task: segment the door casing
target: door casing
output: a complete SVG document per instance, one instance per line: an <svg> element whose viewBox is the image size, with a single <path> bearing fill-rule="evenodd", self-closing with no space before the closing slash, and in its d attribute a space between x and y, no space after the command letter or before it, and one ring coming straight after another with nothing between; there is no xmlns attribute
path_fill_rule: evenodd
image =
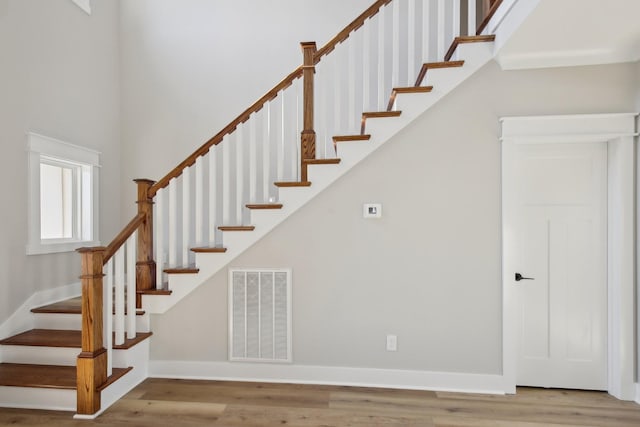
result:
<svg viewBox="0 0 640 427"><path fill-rule="evenodd" d="M636 113L617 114L505 117L500 119L502 130L502 230L503 246L502 250L503 330L503 360L502 369L505 393L516 393L517 311L513 275L515 269L512 257L515 247L513 240L514 216L511 196L514 192L511 168L513 164L513 147L518 144L543 144L597 142L607 144L607 190L608 236L607 240L608 336L608 393L619 399L632 401L635 397L634 371L635 359L634 295L635 201L635 161Z"/></svg>

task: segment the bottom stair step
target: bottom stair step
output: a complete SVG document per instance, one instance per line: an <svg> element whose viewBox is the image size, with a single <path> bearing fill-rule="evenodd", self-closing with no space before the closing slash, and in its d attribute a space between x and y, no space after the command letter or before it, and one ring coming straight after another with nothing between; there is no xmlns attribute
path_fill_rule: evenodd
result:
<svg viewBox="0 0 640 427"><path fill-rule="evenodd" d="M24 364L0 363L0 386L42 388L59 389L76 390L77 374L75 366L40 365ZM132 370L132 368L113 368L112 374L100 388L102 390Z"/></svg>

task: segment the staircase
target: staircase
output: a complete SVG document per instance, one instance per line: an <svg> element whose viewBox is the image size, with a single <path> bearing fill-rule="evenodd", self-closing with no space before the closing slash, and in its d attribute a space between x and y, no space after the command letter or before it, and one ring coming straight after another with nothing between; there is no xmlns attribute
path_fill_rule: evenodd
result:
<svg viewBox="0 0 640 427"><path fill-rule="evenodd" d="M379 0L320 50L312 43L302 43L303 64L159 181L138 180L138 213L108 247L82 249L82 296L32 309L34 328L0 341L0 406L77 410L78 417L93 418L147 376L150 334L149 313L164 313L178 302L412 122L493 58L493 36L475 35L475 24L462 31L472 35L460 36L460 0L449 10L443 0ZM475 23L475 2L469 2L469 22ZM431 16L437 16L438 27L430 29ZM447 40L453 40L446 53ZM490 12L499 8L498 0Z"/></svg>

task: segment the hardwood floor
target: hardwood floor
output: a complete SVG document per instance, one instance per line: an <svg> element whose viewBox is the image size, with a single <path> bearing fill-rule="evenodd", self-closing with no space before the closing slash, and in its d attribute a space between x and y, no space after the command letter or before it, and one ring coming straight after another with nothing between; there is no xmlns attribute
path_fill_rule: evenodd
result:
<svg viewBox="0 0 640 427"><path fill-rule="evenodd" d="M288 426L411 427L427 426L432 427L529 427L640 426L640 404L618 401L605 393L597 392L519 388L516 396L503 396L437 392L325 386L156 379L148 379L110 408L95 421L74 421L71 413L65 412L7 409L0 408L0 425L46 425L52 427L77 425L174 426L250 426L255 427Z"/></svg>

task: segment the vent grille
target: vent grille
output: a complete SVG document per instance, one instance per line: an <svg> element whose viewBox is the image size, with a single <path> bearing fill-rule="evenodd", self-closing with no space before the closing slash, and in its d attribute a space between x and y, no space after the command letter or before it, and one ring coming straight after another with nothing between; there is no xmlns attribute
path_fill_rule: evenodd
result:
<svg viewBox="0 0 640 427"><path fill-rule="evenodd" d="M229 357L231 361L291 362L291 269L229 269Z"/></svg>

